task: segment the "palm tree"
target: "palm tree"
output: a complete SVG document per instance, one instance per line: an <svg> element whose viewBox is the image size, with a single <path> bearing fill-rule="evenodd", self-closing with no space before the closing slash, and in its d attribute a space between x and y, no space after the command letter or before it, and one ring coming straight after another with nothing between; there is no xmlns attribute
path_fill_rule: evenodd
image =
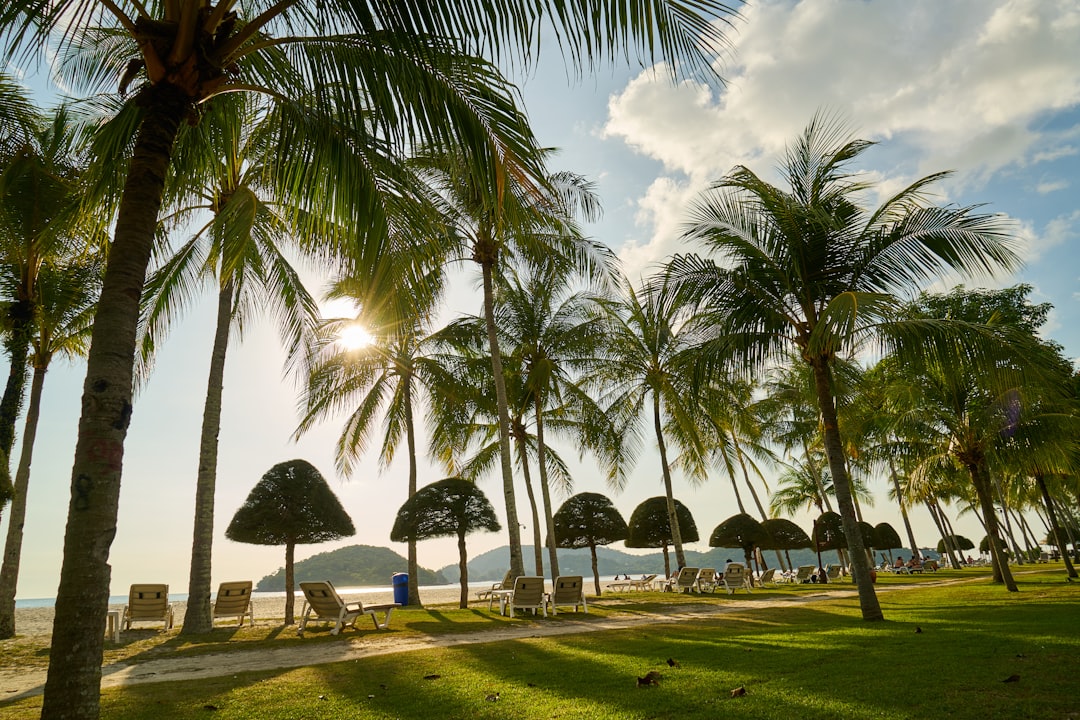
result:
<svg viewBox="0 0 1080 720"><path fill-rule="evenodd" d="M712 20L732 13L725 3L707 0L689 9L681 3L634 0L631 7L603 4L537 3L526 0L372 4L355 0L319 6L300 0L253 6L253 14L241 16L235 3L186 0L148 5L134 2L11 0L0 11L0 32L27 55L58 44L61 56L80 47L107 47L107 52L73 68L74 80L111 82L126 90L134 81L144 109L132 151L87 365L86 393L72 472L74 495L81 511L72 514L65 533L65 555L56 602L57 616L65 619L55 630L42 716L97 717L103 639L97 631L106 614L108 595L108 553L115 527L124 442L131 414L132 384L139 305L173 144L180 125L201 106L226 92L265 89L283 105L304 97L306 107L339 107L369 139L399 148L414 141L442 140L455 144L478 169L517 156L515 139L501 134L506 95L488 65L462 54L462 49L530 59L538 45L536 16L547 19L576 70L626 51L647 62L669 58L671 73L708 71L712 54L723 47L725 25ZM338 178L318 162L303 167L309 179ZM373 195L376 186L359 182L341 195ZM298 111L292 118L298 123L311 114Z"/></svg>
<svg viewBox="0 0 1080 720"><path fill-rule="evenodd" d="M11 505L0 580L0 638L15 637L15 600L20 563L31 467L45 378L53 358L59 356L71 359L84 357L87 350L95 306L101 285L104 260L98 253L85 253L80 249L65 262L52 262L42 266L35 282L34 319L29 361L33 371L14 487L15 493Z"/></svg>
<svg viewBox="0 0 1080 720"><path fill-rule="evenodd" d="M513 478L508 397L495 313L496 274L501 263L515 262L534 267L553 264L564 272L575 271L601 282L613 274L614 256L607 247L582 236L574 221L576 214L592 219L600 211L590 185L582 177L567 173L547 174L542 164L550 152L537 150L526 164L535 169L501 183L497 177L477 173L447 148L431 147L416 155L416 166L448 200L453 209L455 233L466 240L459 248L459 255L470 250L472 260L481 267L485 323L499 423L499 452L510 554L510 570L516 575L524 574L519 523ZM524 116L517 117L521 136L531 135ZM495 193L501 195L495 204L488 200Z"/></svg>
<svg viewBox="0 0 1080 720"><path fill-rule="evenodd" d="M692 339L685 326L686 308L666 284L647 286L639 292L627 283L620 299L602 303L607 322L602 359L589 380L604 389L609 412L618 420L624 440L621 461L632 465L635 447L642 441L644 417L651 419L660 457L661 470L677 566L684 567L686 560L676 510L668 448L669 441L681 451L681 465L690 479L704 480L706 468L706 449L698 424L699 414L693 392Z"/></svg>
<svg viewBox="0 0 1080 720"><path fill-rule="evenodd" d="M852 139L843 127L819 114L787 152L783 169L788 190L769 184L745 167L736 167L693 204L684 238L702 243L713 257L675 256L668 271L676 286L699 303L715 334L710 346L716 362L736 361L760 368L793 348L812 370L827 457L853 561L863 619L882 620L858 526L837 415L834 369L837 359L873 337L887 339L880 331L899 307L897 296L950 270L963 274L1016 266L1017 259L1009 244L1008 227L998 216L977 213L974 208L946 208L927 205L924 199L930 186L947 175L941 172L916 181L873 210L862 208L857 201L871 185L854 177L847 166L873 143ZM894 342L913 341L919 334L914 326Z"/></svg>

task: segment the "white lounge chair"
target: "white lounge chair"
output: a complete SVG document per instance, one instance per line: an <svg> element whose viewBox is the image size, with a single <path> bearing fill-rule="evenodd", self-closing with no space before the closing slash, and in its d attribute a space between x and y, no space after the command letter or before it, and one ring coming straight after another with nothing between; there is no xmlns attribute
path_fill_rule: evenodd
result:
<svg viewBox="0 0 1080 720"><path fill-rule="evenodd" d="M366 606L361 602L345 603L329 581L311 581L299 583L306 599L298 633L302 637L309 620L320 620L334 623L334 627L331 631L331 635L337 635L346 624L355 625L355 621L360 617L366 615L371 617L376 629L386 629L393 609L401 605L397 603L390 603ZM385 613L383 622L379 622L378 615L381 612Z"/></svg>
<svg viewBox="0 0 1080 720"><path fill-rule="evenodd" d="M251 599L252 587L252 581L239 581L235 582L224 582L220 584L215 600L212 606L212 622L220 618L238 618L241 627L246 616L249 620L249 626L253 626L253 611Z"/></svg>
<svg viewBox="0 0 1080 720"><path fill-rule="evenodd" d="M512 573L509 569L505 574L503 580L499 582L493 583L489 589L480 590L476 594L478 600L488 599L489 603L488 608L491 611L493 602L496 597L495 591L511 589L513 580Z"/></svg>
<svg viewBox="0 0 1080 720"><path fill-rule="evenodd" d="M739 588L745 589L748 593L752 592L750 581L750 575L746 568L743 564L733 562L726 565L721 579L722 583L729 594L733 594Z"/></svg>
<svg viewBox="0 0 1080 720"><path fill-rule="evenodd" d="M557 614L556 608L560 606L567 607L572 606L577 613L578 605L582 607L584 613L588 613L587 605L584 593L583 576L560 576L554 581L552 592L547 595L547 603L553 615Z"/></svg>
<svg viewBox="0 0 1080 720"><path fill-rule="evenodd" d="M718 582L717 573L714 568L701 568L698 572L694 585L698 592L702 593L707 592L713 592L717 586Z"/></svg>
<svg viewBox="0 0 1080 720"><path fill-rule="evenodd" d="M527 610L532 609L534 616L538 608L546 619L545 578L537 576L520 576L515 578L512 592L504 595L501 599L502 610L509 606L509 616L513 617L516 609Z"/></svg>
<svg viewBox="0 0 1080 720"><path fill-rule="evenodd" d="M125 630L130 630L132 622L151 621L160 621L164 623L164 630L172 629L174 622L174 609L168 598L168 584L134 584L130 586L128 603L124 606L122 621Z"/></svg>
<svg viewBox="0 0 1080 720"><path fill-rule="evenodd" d="M768 568L762 572L758 580L758 584L763 587L770 583L773 587L778 586L778 581L776 578L776 568Z"/></svg>
<svg viewBox="0 0 1080 720"><path fill-rule="evenodd" d="M666 589L683 592L690 592L696 585L698 572L701 568L693 567L684 567L676 574L671 577L666 583Z"/></svg>

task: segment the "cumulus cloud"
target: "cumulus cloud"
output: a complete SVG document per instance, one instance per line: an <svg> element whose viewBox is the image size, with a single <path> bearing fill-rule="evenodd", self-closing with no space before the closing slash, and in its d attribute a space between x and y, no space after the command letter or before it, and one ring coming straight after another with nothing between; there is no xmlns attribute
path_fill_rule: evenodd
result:
<svg viewBox="0 0 1080 720"><path fill-rule="evenodd" d="M651 223L651 240L626 249L627 264L659 259L670 252L684 199L740 163L767 175L784 146L803 129L816 111L824 109L847 119L859 136L884 142L865 157L893 188L931 172L953 168L952 194L977 188L1004 169L1052 161L1075 153L1076 128L1043 128L1040 121L1050 112L1080 105L1080 6L1072 0L956 0L946 4L931 0L852 2L845 0L762 0L747 7L733 37L732 64L724 70L729 84L720 91L692 81L672 86L664 69L640 74L609 100L609 116L603 133L662 163L668 178L655 182L640 203L639 222Z"/></svg>

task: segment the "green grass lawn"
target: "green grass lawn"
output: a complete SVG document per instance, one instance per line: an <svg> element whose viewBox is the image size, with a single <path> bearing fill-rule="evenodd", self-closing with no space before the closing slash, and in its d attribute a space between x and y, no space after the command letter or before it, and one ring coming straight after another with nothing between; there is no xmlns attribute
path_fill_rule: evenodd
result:
<svg viewBox="0 0 1080 720"><path fill-rule="evenodd" d="M1018 575L1019 594L985 582L932 586L933 576L900 582L884 577L880 596L887 622L863 623L854 598L766 607L765 602L822 590L804 587L754 592L744 609L702 620L640 625L634 628L433 649L304 668L232 675L210 680L145 684L103 691L101 712L104 718L305 718L711 718L1037 718L1080 719L1080 583L1065 583L1062 571ZM344 642L348 639L317 632L300 641L289 631L257 628L199 641L159 635L156 646L149 638L110 652L134 655L197 654L224 645L254 648L296 642ZM484 610L404 610L395 615L392 632L404 638L416 634L468 632L529 620L501 618ZM628 592L591 605L589 622L675 603L702 603L701 598ZM0 704L0 718L34 718L42 702L40 697ZM652 671L661 675L656 684L639 688L637 679ZM705 602L730 603L725 595Z"/></svg>

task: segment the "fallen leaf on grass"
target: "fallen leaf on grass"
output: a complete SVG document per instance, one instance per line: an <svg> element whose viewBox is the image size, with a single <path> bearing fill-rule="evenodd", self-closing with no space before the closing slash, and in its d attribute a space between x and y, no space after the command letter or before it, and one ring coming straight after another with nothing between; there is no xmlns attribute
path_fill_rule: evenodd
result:
<svg viewBox="0 0 1080 720"><path fill-rule="evenodd" d="M485 696L485 700L494 702L500 699L500 692L496 692Z"/></svg>
<svg viewBox="0 0 1080 720"><path fill-rule="evenodd" d="M637 687L647 687L659 684L659 680L663 677L658 671L650 671L643 677L637 677Z"/></svg>
<svg viewBox="0 0 1080 720"><path fill-rule="evenodd" d="M1018 674L1014 674L1001 681L1007 683L1013 682L1017 682L1020 680L1020 676Z"/></svg>
<svg viewBox="0 0 1080 720"><path fill-rule="evenodd" d="M731 690L731 697L738 697L745 696L747 693L745 686L740 686Z"/></svg>
<svg viewBox="0 0 1080 720"><path fill-rule="evenodd" d="M680 663L676 660L670 658L665 662L671 667L676 667L674 668L680 667Z"/></svg>
<svg viewBox="0 0 1080 720"><path fill-rule="evenodd" d="M431 674L423 676L423 679L428 680L433 680L441 678L441 674Z"/></svg>

